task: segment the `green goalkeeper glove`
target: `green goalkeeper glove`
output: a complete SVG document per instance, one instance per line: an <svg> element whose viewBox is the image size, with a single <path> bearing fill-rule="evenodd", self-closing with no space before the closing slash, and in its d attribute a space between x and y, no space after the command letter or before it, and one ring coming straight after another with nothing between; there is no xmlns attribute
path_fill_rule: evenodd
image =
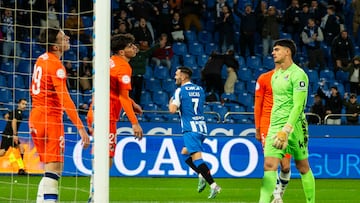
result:
<svg viewBox="0 0 360 203"><path fill-rule="evenodd" d="M293 128L292 127L290 124L286 124L281 131L278 132L274 137L273 147L277 148L278 149L282 149L282 150L286 149L286 148L288 144L288 137L290 133L291 133Z"/></svg>

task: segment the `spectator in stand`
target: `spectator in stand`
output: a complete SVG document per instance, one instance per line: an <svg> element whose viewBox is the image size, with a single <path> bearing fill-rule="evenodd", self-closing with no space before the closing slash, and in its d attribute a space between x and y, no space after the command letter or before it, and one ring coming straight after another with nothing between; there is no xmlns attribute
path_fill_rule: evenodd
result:
<svg viewBox="0 0 360 203"><path fill-rule="evenodd" d="M64 61L64 65L66 69L67 85L68 89L77 90L78 90L78 86L79 87L77 83L78 74L76 69L70 61Z"/></svg>
<svg viewBox="0 0 360 203"><path fill-rule="evenodd" d="M37 1L39 2L39 6L40 16L39 14L40 19L40 23L41 27L60 27L60 22L57 14L62 12L62 8L61 10L60 5L57 1L58 0L49 0L47 1Z"/></svg>
<svg viewBox="0 0 360 203"><path fill-rule="evenodd" d="M316 94L314 97L314 102L311 107L310 110L311 113L317 114L320 118L320 120L315 116L309 116L307 120L308 120L309 124L320 124L322 123L325 116L325 106L324 106L322 98L318 95Z"/></svg>
<svg viewBox="0 0 360 203"><path fill-rule="evenodd" d="M125 24L126 29L126 33L128 33L132 30L133 26L131 20L131 18L127 16L129 15L125 9L121 9L120 11L115 13L113 18L114 22L113 26L114 26L115 29L120 29L120 26L121 24ZM121 34L126 34L124 33L118 33Z"/></svg>
<svg viewBox="0 0 360 203"><path fill-rule="evenodd" d="M325 82L326 81L322 81L317 91L317 93L320 97L326 101L325 104L325 114L330 116L325 120L325 124L332 125L341 125L341 116L337 115L330 115L331 114L341 114L342 107L342 99L340 95L336 86L332 86L329 91L323 90Z"/></svg>
<svg viewBox="0 0 360 203"><path fill-rule="evenodd" d="M91 38L90 40L90 36L87 35L83 29L84 28L84 24L82 19L77 12L76 8L75 7L71 7L73 8L70 8L70 12L65 21L65 23L64 30L71 40L79 40L83 43L88 44L90 44Z"/></svg>
<svg viewBox="0 0 360 203"><path fill-rule="evenodd" d="M355 56L348 65L347 67L342 67L342 70L345 71L349 72L349 78L350 88L350 92L356 94L356 95L360 95L360 56Z"/></svg>
<svg viewBox="0 0 360 203"><path fill-rule="evenodd" d="M331 48L331 53L334 64L335 72L343 67L346 67L351 61L353 59L355 50L354 51L354 46L353 42L348 35L348 33L346 30L342 30L339 35L335 37L332 43Z"/></svg>
<svg viewBox="0 0 360 203"><path fill-rule="evenodd" d="M324 39L323 34L320 28L315 23L314 19L310 18L308 21L308 25L304 28L301 34L302 41L306 47L309 60L309 62L308 67L312 69L319 65L320 69L323 69L325 66L325 60L324 56L323 51L321 48L321 43Z"/></svg>
<svg viewBox="0 0 360 203"><path fill-rule="evenodd" d="M310 12L315 20L316 23L319 27L321 23L321 19L326 13L326 9L321 3L320 6L317 0L312 0L311 3L310 8Z"/></svg>
<svg viewBox="0 0 360 203"><path fill-rule="evenodd" d="M290 6L285 10L284 17L284 27L283 32L292 34L291 35L293 40L298 44L301 31L302 31L301 28L300 22L299 15L301 12L301 8L300 8L298 0L292 0Z"/></svg>
<svg viewBox="0 0 360 203"><path fill-rule="evenodd" d="M172 48L168 40L168 38L167 34L164 33L160 35L159 42L159 46L158 48L154 50L151 60L152 64L153 64L156 66L162 65L167 67L169 70L171 67L171 58L173 57L174 53Z"/></svg>
<svg viewBox="0 0 360 203"><path fill-rule="evenodd" d="M302 4L302 10L299 14L300 25L300 29L303 30L305 26L306 27L308 23L308 19L311 18L313 18L315 22L316 25L316 21L313 14L311 13L310 12L309 5L307 3L303 3L305 4Z"/></svg>
<svg viewBox="0 0 360 203"><path fill-rule="evenodd" d="M93 69L92 62L88 57L84 57L80 67L79 70L80 79L79 81L81 89L82 90L91 90L92 88L92 73Z"/></svg>
<svg viewBox="0 0 360 203"><path fill-rule="evenodd" d="M322 18L321 25L321 29L322 27L324 34L325 32L324 41L325 43L330 46L333 40L340 32L342 26L342 19L338 16L335 13L335 8L333 5L329 5L327 8L327 14Z"/></svg>
<svg viewBox="0 0 360 203"><path fill-rule="evenodd" d="M179 12L175 12L171 21L171 31L172 41L184 41L184 35L183 31L184 29L183 22L180 18L180 14Z"/></svg>
<svg viewBox="0 0 360 203"><path fill-rule="evenodd" d="M170 7L172 11L172 13L179 12L181 11L182 4L182 0L170 0L169 3Z"/></svg>
<svg viewBox="0 0 360 203"><path fill-rule="evenodd" d="M240 29L240 37L239 41L240 49L240 53L245 59L246 57L246 48L250 49L249 50L250 56L254 56L255 54L255 36L257 29L257 22L258 20L256 15L254 11L253 13L252 6L248 3L245 7L245 11L244 13L240 12L236 9L234 9L234 13L239 16L241 20ZM234 8L238 8L238 0L234 0Z"/></svg>
<svg viewBox="0 0 360 203"><path fill-rule="evenodd" d="M228 5L225 0L216 0L215 7L215 8L211 10L214 10L215 20L215 31L219 31L217 30L221 29L221 24L222 24L224 19L222 18L224 18L223 11L223 6L228 6Z"/></svg>
<svg viewBox="0 0 360 203"><path fill-rule="evenodd" d="M133 36L134 35L136 42L136 43L140 44L140 45L142 49L143 50L147 48L153 44L153 38L150 31L147 26L147 22L145 18L140 18L139 22L139 26L134 28L132 32Z"/></svg>
<svg viewBox="0 0 360 203"><path fill-rule="evenodd" d="M121 22L117 25L119 26L112 31L112 35L121 34L125 34L129 33L129 28L128 30L127 25L125 22Z"/></svg>
<svg viewBox="0 0 360 203"><path fill-rule="evenodd" d="M186 30L190 30L191 26L195 26L196 29L199 33L202 29L201 20L203 11L207 8L202 0L183 0L182 8L181 12L182 11L184 25L184 29Z"/></svg>
<svg viewBox="0 0 360 203"><path fill-rule="evenodd" d="M351 4L354 13L353 14L353 23L352 21L353 36L355 40L355 42L359 42L358 36L358 32L360 24L360 1L356 0L353 0Z"/></svg>
<svg viewBox="0 0 360 203"><path fill-rule="evenodd" d="M225 52L230 49L234 49L234 28L233 26L234 22L234 18L232 12L227 5L224 5L222 8L221 17L221 21L219 24L219 39L220 45L222 52Z"/></svg>
<svg viewBox="0 0 360 203"><path fill-rule="evenodd" d="M227 73L228 73L224 86L224 92L227 93L234 93L235 85L235 84L237 80L237 72L239 68L239 64L235 56L234 50L229 50L226 53L225 57L224 55L224 63L227 67Z"/></svg>
<svg viewBox="0 0 360 203"><path fill-rule="evenodd" d="M261 37L262 35L263 52L263 56L267 56L267 55L271 54L273 45L275 40L279 39L280 34L279 32L279 28L281 20L281 14L277 12L276 7L272 6L268 7L268 12L264 16L262 24L262 30Z"/></svg>
<svg viewBox="0 0 360 203"><path fill-rule="evenodd" d="M146 71L146 67L148 64L149 60L153 53L159 46L158 44L157 44L152 47L148 48L143 47L145 46L137 45L138 49L136 56L130 59L129 64L130 64L132 68L131 85L132 87L131 96L136 103L140 104L141 93L143 85L143 75L144 75Z"/></svg>
<svg viewBox="0 0 360 203"><path fill-rule="evenodd" d="M360 105L357 101L357 97L355 94L351 94L345 93L344 96L343 104L345 108L345 113L347 114L351 114L346 116L347 125L357 125L359 124L358 120L359 122Z"/></svg>
<svg viewBox="0 0 360 203"><path fill-rule="evenodd" d="M215 51L213 51L209 57L207 62L202 70L202 79L203 81L204 79L206 88L205 87L206 93L216 93L219 97L224 91L224 87L223 85L221 72L223 67L224 61L224 55L220 54Z"/></svg>
<svg viewBox="0 0 360 203"><path fill-rule="evenodd" d="M167 0L162 0L156 5L159 11L159 15L157 16L156 31L157 34L163 33L170 34L170 26L173 12L169 4L169 1Z"/></svg>
<svg viewBox="0 0 360 203"><path fill-rule="evenodd" d="M128 10L132 12L132 16L134 17L136 21L135 23L135 27L137 27L137 24L141 24L141 19L145 19L146 25L148 28L151 34L152 39L154 39L155 35L154 34L154 30L151 22L155 20L155 16L158 16L159 14L158 8L149 1L147 0L136 0L129 4L128 5Z"/></svg>
<svg viewBox="0 0 360 203"><path fill-rule="evenodd" d="M19 58L16 58L15 62L15 66L17 66L19 62L19 60L18 60L21 55L21 49L20 44L18 40L22 40L20 35L17 32L15 36L14 28L15 24L15 23L12 11L11 9L5 9L1 22L3 23L1 27L2 27L3 40L2 61L3 63L7 63L12 57L16 55Z"/></svg>

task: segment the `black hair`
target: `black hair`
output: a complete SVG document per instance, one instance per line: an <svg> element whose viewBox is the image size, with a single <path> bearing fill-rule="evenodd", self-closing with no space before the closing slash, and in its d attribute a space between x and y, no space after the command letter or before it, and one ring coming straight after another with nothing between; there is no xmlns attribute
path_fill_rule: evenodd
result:
<svg viewBox="0 0 360 203"><path fill-rule="evenodd" d="M296 53L296 49L297 51L296 45L294 41L289 39L278 39L280 40L276 40L273 47L278 46L286 47L290 49L292 57L293 59Z"/></svg>
<svg viewBox="0 0 360 203"><path fill-rule="evenodd" d="M187 74L190 79L191 77L193 72L191 68L185 66L181 66L176 69L180 70L180 72Z"/></svg>
<svg viewBox="0 0 360 203"><path fill-rule="evenodd" d="M25 98L20 98L18 101L18 103L21 103L23 101L27 101L27 99Z"/></svg>
<svg viewBox="0 0 360 203"><path fill-rule="evenodd" d="M135 39L134 36L128 33L129 34L120 34L114 35L111 39L111 50L113 54L117 53L120 50L124 50L129 44L134 43Z"/></svg>
<svg viewBox="0 0 360 203"><path fill-rule="evenodd" d="M46 49L48 51L51 46L55 46L56 45L57 37L58 33L60 32L60 28L56 27L51 27L44 29L40 34L39 39L40 45Z"/></svg>

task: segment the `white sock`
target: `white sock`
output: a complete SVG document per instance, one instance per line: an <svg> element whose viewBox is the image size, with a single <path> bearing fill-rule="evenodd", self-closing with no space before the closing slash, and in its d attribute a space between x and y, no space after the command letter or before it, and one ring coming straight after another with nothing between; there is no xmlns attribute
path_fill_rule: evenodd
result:
<svg viewBox="0 0 360 203"><path fill-rule="evenodd" d="M93 178L94 178L93 174L91 174L90 179L90 185L89 198L92 198L93 196L94 191Z"/></svg>
<svg viewBox="0 0 360 203"><path fill-rule="evenodd" d="M44 184L44 178L42 178L38 186L38 190L37 195L36 203L43 203L43 198L44 190L43 192Z"/></svg>
<svg viewBox="0 0 360 203"><path fill-rule="evenodd" d="M42 198L44 203L53 203L58 201L58 179L61 177L57 174L52 172L45 172L45 176L41 179L42 187L40 190L42 190ZM40 188L40 185L39 186Z"/></svg>
<svg viewBox="0 0 360 203"><path fill-rule="evenodd" d="M283 195L285 191L289 181L290 181L291 173L290 169L288 173L285 173L281 171L280 172L279 178L281 186L281 196Z"/></svg>

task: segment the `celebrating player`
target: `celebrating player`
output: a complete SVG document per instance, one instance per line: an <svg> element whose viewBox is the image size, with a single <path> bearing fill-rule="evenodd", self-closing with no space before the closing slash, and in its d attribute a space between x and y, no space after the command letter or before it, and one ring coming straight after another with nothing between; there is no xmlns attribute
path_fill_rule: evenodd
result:
<svg viewBox="0 0 360 203"><path fill-rule="evenodd" d="M174 95L169 102L169 109L170 113L176 113L178 109L180 110L181 122L184 142L184 146L181 152L185 161L193 170L199 174L198 192L202 192L206 186L207 181L211 188L210 196L209 194L208 199L215 198L221 189L216 183L213 178L208 167L202 158L202 150L203 152L202 144L207 133L207 128L205 119L203 114L204 112L203 107L205 99L203 88L190 82L192 73L191 69L187 67L179 67L175 74L176 85L181 87L176 89Z"/></svg>
<svg viewBox="0 0 360 203"><path fill-rule="evenodd" d="M135 39L131 34L120 34L112 37L111 42L111 50L113 54L110 60L110 111L109 120L110 118L109 127L109 145L110 167L112 164L112 158L114 157L116 144L116 132L117 126L116 124L119 119L121 110L124 109L125 112L131 123L135 138L141 140L143 136L143 132L135 114L135 113L142 114L142 110L140 106L133 101L129 96L129 92L131 89L131 80L132 70L128 62L132 58L137 54L137 47L133 44ZM88 124L90 133L94 132L93 131L92 127L93 123L93 115L92 104L88 113ZM91 175L90 184L90 196L88 202L92 202L93 192L93 178Z"/></svg>
<svg viewBox="0 0 360 203"><path fill-rule="evenodd" d="M29 120L29 126L32 138L40 157L40 161L44 163L44 167L45 173L38 186L37 202L57 202L58 198L58 181L61 175L64 161L63 157L65 140L64 137L64 128L62 119L64 109L71 121L78 129L84 148L87 148L89 144L89 137L79 117L75 106L69 94L66 84L66 71L60 60L64 52L70 49L69 37L63 31L58 28L48 28L43 30L40 36L40 40L47 52L38 57L33 69L32 83L30 88L32 100L32 107Z"/></svg>
<svg viewBox="0 0 360 203"><path fill-rule="evenodd" d="M260 193L260 203L269 203L273 192L276 186L277 172L277 168L281 160L287 153L291 154L294 158L296 166L301 175L301 178L307 203L311 203L315 202L315 182L314 177L309 165L308 158L308 127L304 112L308 90L308 78L305 72L293 62L293 58L296 52L296 45L292 40L284 39L279 39L274 45L272 54L275 62L279 68L272 76L271 84L273 92L273 105L271 113L270 126L266 140L264 150L264 172L263 181Z"/></svg>
<svg viewBox="0 0 360 203"><path fill-rule="evenodd" d="M18 106L16 110L14 111L10 111L9 114L9 118L3 132L2 140L0 148L0 156L4 156L7 151L10 147L14 147L19 149L21 156L21 157L16 160L19 167L18 174L21 175L27 175L26 171L25 171L23 159L24 155L24 151L25 151L23 146L20 142L18 135L18 130L20 126L21 122L23 118L22 113L25 109L27 105L27 102L25 98L23 98L18 101Z"/></svg>
<svg viewBox="0 0 360 203"><path fill-rule="evenodd" d="M255 97L255 106L254 110L256 133L256 139L261 142L263 147L264 147L267 134L270 123L270 116L273 103L273 97L271 83L271 78L273 74L279 67L275 67L275 69L262 74L259 77L256 84ZM278 178L275 191L273 192L274 198L273 203L282 203L282 197L288 184L291 175L290 170L290 160L291 156L287 153L280 163L281 169ZM274 65L278 65L278 63Z"/></svg>

